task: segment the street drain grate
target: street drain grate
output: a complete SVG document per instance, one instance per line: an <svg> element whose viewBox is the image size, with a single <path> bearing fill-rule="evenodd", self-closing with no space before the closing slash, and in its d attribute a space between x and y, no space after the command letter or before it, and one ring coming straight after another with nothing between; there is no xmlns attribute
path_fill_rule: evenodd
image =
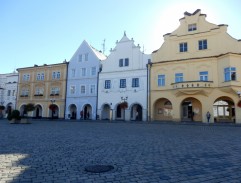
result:
<svg viewBox="0 0 241 183"><path fill-rule="evenodd" d="M97 173L102 173L110 171L114 169L114 166L110 165L93 165L89 166L86 166L85 169L86 172Z"/></svg>

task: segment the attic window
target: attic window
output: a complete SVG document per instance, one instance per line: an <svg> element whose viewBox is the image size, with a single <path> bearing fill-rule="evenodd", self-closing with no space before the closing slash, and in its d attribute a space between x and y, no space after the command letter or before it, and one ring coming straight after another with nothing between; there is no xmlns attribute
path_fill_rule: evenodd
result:
<svg viewBox="0 0 241 183"><path fill-rule="evenodd" d="M188 28L189 33L190 31L194 31L198 29L197 28L196 24L190 24L189 23Z"/></svg>

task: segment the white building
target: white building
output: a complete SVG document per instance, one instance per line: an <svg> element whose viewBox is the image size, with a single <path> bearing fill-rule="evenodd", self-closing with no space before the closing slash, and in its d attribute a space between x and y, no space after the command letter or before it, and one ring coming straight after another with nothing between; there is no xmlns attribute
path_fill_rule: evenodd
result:
<svg viewBox="0 0 241 183"><path fill-rule="evenodd" d="M147 70L146 65L150 60L151 56L144 53L140 51L140 45L136 46L133 39L130 40L125 33L121 40L116 42L116 47L110 50L110 54L108 58L102 63L102 70L99 75L98 100L98 114L100 119L117 120L134 120L147 121Z"/></svg>
<svg viewBox="0 0 241 183"><path fill-rule="evenodd" d="M96 120L97 100L97 96L98 78L97 80L99 69L101 64L100 61L105 60L106 56L102 53L94 48L85 41L84 40L71 59L69 63L68 69L67 86L67 90L65 116L66 119L81 119L81 110L82 112L82 119L91 119Z"/></svg>
<svg viewBox="0 0 241 183"><path fill-rule="evenodd" d="M8 110L12 110L16 108L16 98L18 83L18 73L14 72L13 73L5 74L0 74L0 105L5 106L5 110L3 112L3 116Z"/></svg>

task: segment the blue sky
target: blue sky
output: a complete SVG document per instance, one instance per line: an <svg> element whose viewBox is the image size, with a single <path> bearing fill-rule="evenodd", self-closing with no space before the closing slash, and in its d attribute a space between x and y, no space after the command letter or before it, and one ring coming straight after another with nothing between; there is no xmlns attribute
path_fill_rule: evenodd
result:
<svg viewBox="0 0 241 183"><path fill-rule="evenodd" d="M142 51L144 46L145 53L150 53L160 47L163 42L163 35L176 29L179 25L179 19L183 17L185 11L192 13L197 9L201 9L202 14L207 14L207 20L212 23L217 24L229 24L228 33L233 37L237 39L241 39L241 22L240 24L241 13L240 9L241 5L241 0L203 0L199 1L187 0L123 0L119 1L107 0L100 1L96 0L81 1L77 0L0 0L0 60L1 64L0 69L0 74L9 73L18 68L30 67L35 64L39 65L59 63L65 60L69 61L84 39L97 49L102 51L102 43L105 38L105 46L106 50L105 54L109 55L109 50L115 46L116 40L120 40L125 30L129 38L134 38L136 44L140 44Z"/></svg>

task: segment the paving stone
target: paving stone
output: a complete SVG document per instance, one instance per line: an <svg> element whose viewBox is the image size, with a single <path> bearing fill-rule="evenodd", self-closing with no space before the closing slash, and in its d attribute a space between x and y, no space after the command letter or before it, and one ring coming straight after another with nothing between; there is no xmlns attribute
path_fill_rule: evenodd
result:
<svg viewBox="0 0 241 183"><path fill-rule="evenodd" d="M0 120L0 183L35 182L51 182L66 183L93 182L97 183L110 182L130 183L135 182L141 183L152 182L166 182L170 183L181 182L189 182L193 183L204 182L229 182L234 183L241 181L241 148L240 144L241 138L241 125L213 125L170 123L162 123L114 122L110 123L103 121L89 121L85 122L73 121L43 121L33 120L33 123L29 125L10 125L6 120ZM84 167L91 165L114 165L114 170L104 173L91 173L84 171Z"/></svg>

